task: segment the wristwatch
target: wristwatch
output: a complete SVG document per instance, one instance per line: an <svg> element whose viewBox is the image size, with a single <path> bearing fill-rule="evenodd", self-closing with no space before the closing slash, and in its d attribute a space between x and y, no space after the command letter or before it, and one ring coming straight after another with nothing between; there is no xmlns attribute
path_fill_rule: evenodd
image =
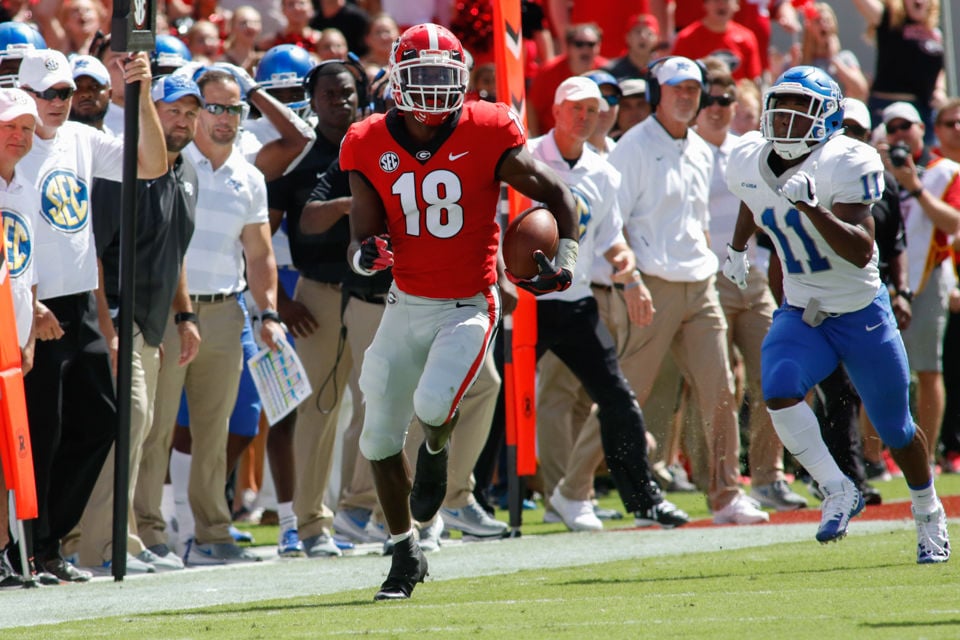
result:
<svg viewBox="0 0 960 640"><path fill-rule="evenodd" d="M279 324L281 321L279 314L274 310L265 310L260 313L261 321L265 321L270 320L275 322Z"/></svg>
<svg viewBox="0 0 960 640"><path fill-rule="evenodd" d="M183 322L191 322L198 325L198 317L196 313L192 312L177 312L174 317L175 324L179 325Z"/></svg>
<svg viewBox="0 0 960 640"><path fill-rule="evenodd" d="M914 293L910 289L897 289L895 295L903 298L912 304Z"/></svg>

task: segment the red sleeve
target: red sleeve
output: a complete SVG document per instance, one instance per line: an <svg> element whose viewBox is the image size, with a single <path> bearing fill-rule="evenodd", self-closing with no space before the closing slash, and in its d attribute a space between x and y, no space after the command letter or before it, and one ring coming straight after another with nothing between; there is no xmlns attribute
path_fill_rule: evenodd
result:
<svg viewBox="0 0 960 640"><path fill-rule="evenodd" d="M955 173L943 194L942 199L945 203L960 211L960 173Z"/></svg>
<svg viewBox="0 0 960 640"><path fill-rule="evenodd" d="M365 122L359 122L351 125L341 144L339 156L340 167L345 171L355 170L358 168L356 150L361 143L361 140L366 129Z"/></svg>

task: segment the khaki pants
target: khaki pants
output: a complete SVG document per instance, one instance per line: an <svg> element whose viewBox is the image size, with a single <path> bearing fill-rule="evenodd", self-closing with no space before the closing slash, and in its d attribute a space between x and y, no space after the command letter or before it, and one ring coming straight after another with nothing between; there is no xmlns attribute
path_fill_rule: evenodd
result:
<svg viewBox="0 0 960 640"><path fill-rule="evenodd" d="M135 327L134 343L132 348L130 433L129 444L128 526L127 549L130 554L137 555L145 549L144 543L137 534L137 524L133 506L144 443L153 421L154 405L160 366L160 349L144 343L141 331ZM63 542L64 555L78 554L80 566L97 567L112 558L112 539L115 447L112 447L105 462L78 526Z"/></svg>
<svg viewBox="0 0 960 640"><path fill-rule="evenodd" d="M783 478L783 446L776 433L763 399L761 384L761 345L772 323L772 317L776 304L770 291L765 273L754 269L748 276L747 289L741 290L732 282L724 277L717 277L719 295L728 325L729 348L731 352L734 346L738 349L743 360L750 402L749 453L751 484L755 486L768 484Z"/></svg>
<svg viewBox="0 0 960 640"><path fill-rule="evenodd" d="M182 391L186 391L190 415L191 450L192 456L188 495L196 523L196 539L198 543L233 543L229 531L231 515L223 494L226 477L226 450L230 415L235 405L243 363L243 356L240 338L244 323L243 311L234 297L211 303L193 302L198 317L201 342L198 356L184 368L177 365L180 348L179 334L171 316L164 339L165 358L160 368L156 397L153 426L145 444L140 476L134 503L140 535L148 546L166 542L160 504L163 482L169 462L169 451Z"/></svg>
<svg viewBox="0 0 960 640"><path fill-rule="evenodd" d="M701 282L677 283L646 275L644 280L651 293L656 311L651 325L644 327L632 327L621 361L623 372L633 388L641 405L645 406L655 382L660 365L668 351L672 353L681 373L691 386L694 398L700 410L710 463L708 493L710 508L715 512L729 504L739 493L738 428L732 378L727 347L727 327L716 286L715 276Z"/></svg>

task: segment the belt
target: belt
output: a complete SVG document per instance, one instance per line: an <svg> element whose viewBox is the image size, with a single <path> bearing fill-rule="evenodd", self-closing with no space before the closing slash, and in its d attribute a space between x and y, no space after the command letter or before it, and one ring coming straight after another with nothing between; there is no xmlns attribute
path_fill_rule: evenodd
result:
<svg viewBox="0 0 960 640"><path fill-rule="evenodd" d="M190 295L189 297L192 302L213 303L221 302L231 298L234 298L238 295L235 293L220 293L216 294L210 294Z"/></svg>
<svg viewBox="0 0 960 640"><path fill-rule="evenodd" d="M615 289L619 290L623 290L624 286L620 283L616 283L613 285L609 285L597 283L591 283L591 288L597 289L609 292L611 292Z"/></svg>

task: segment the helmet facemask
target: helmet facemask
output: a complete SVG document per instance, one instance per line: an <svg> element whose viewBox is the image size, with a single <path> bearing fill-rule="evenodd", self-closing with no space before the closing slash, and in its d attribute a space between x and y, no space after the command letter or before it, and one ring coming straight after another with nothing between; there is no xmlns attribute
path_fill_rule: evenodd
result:
<svg viewBox="0 0 960 640"><path fill-rule="evenodd" d="M777 154L784 159L791 160L804 156L817 144L824 142L839 131L842 126L842 118L841 95L838 88L824 89L816 85L817 91L808 86L805 77L799 83L781 79L764 94L764 106L761 118L761 130L764 137L771 142ZM800 97L808 101L806 109L784 108L780 106L781 100L787 96Z"/></svg>
<svg viewBox="0 0 960 640"><path fill-rule="evenodd" d="M420 51L418 57L416 51L407 51L401 54L404 59L394 64L391 70L392 93L398 109L413 112L415 118L425 124L436 126L441 123L452 113L460 109L463 103L468 81L468 71L463 61L456 59L452 51Z"/></svg>

